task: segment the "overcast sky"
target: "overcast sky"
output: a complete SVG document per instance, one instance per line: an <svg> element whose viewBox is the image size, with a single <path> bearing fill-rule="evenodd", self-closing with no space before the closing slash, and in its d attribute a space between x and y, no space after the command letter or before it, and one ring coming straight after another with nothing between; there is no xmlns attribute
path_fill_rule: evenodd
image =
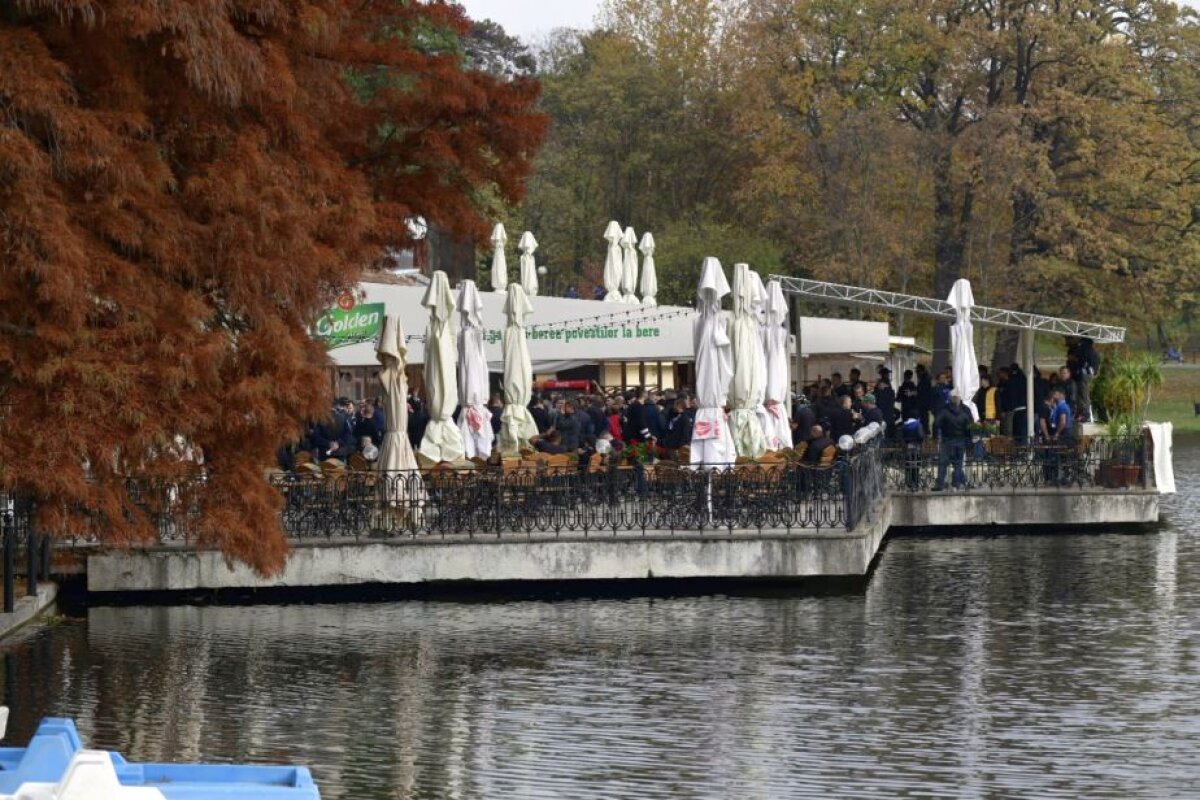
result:
<svg viewBox="0 0 1200 800"><path fill-rule="evenodd" d="M501 24L507 32L528 41L559 27L587 28L591 26L601 0L458 0L466 9L472 19L491 19Z"/></svg>

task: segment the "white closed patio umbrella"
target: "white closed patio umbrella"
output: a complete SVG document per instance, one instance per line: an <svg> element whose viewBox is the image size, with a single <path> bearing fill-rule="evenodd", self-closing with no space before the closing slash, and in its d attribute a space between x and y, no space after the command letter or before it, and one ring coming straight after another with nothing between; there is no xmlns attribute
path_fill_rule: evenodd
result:
<svg viewBox="0 0 1200 800"><path fill-rule="evenodd" d="M761 362L760 381L752 388L752 396L758 400L755 410L758 417L760 426L767 441L767 450L772 449L769 442L769 436L773 425L765 405L766 395L766 386L768 374L765 347L765 335L767 323L766 310L767 292L760 275L755 270L750 270L750 277L754 287L754 302L752 308L754 318L758 327L759 337L758 344L761 354Z"/></svg>
<svg viewBox="0 0 1200 800"><path fill-rule="evenodd" d="M603 276L605 292L604 302L622 302L621 286L623 271L623 253L621 245L623 234L621 227L616 221L610 221L605 231L604 238L608 242Z"/></svg>
<svg viewBox="0 0 1200 800"><path fill-rule="evenodd" d="M703 263L701 279L697 291L697 309L699 314L693 328L696 377L696 399L698 407L694 423L689 459L693 465L727 465L734 462L736 453L724 410L733 373L730 340L726 332L726 322L721 310L721 301L731 291L719 261L709 256Z"/></svg>
<svg viewBox="0 0 1200 800"><path fill-rule="evenodd" d="M958 279L954 284L947 302L955 308L956 322L951 326L952 348L953 383L963 402L969 409L974 419L979 421L979 414L973 399L980 386L977 357L974 348L971 309L975 304L971 284L967 279Z"/></svg>
<svg viewBox="0 0 1200 800"><path fill-rule="evenodd" d="M526 337L525 327L533 311L532 305L520 284L510 284L504 309L507 323L503 335L504 368L503 375L503 391L505 404L501 419L501 450L504 455L517 455L521 448L528 447L531 439L539 433L528 407L532 392L532 370Z"/></svg>
<svg viewBox="0 0 1200 800"><path fill-rule="evenodd" d="M457 346L454 325L455 303L445 271L434 272L421 304L431 312L426 337L424 374L430 418L418 451L433 462L450 462L462 460L464 453L463 438L453 418L459 399L457 380Z"/></svg>
<svg viewBox="0 0 1200 800"><path fill-rule="evenodd" d="M494 228L491 237L491 242L493 246L493 256L491 270L491 284L494 291L501 292L506 291L508 283L505 247L507 240L507 235L503 224L497 223Z"/></svg>
<svg viewBox="0 0 1200 800"><path fill-rule="evenodd" d="M622 279L621 286L623 295L622 299L623 303L636 305L640 302L636 296L638 272L637 240L635 230L631 227L627 227L623 235L620 243L623 255L622 264Z"/></svg>
<svg viewBox="0 0 1200 800"><path fill-rule="evenodd" d="M790 423L790 368L787 350L788 334L786 323L788 311L786 299L779 280L772 280L768 283L765 307L765 324L763 330L763 344L766 357L766 381L765 402L768 423L764 426L769 450L780 450L792 447L792 435Z"/></svg>
<svg viewBox="0 0 1200 800"><path fill-rule="evenodd" d="M408 420L407 398L408 386L405 372L407 351L404 333L398 316L387 314L376 350L378 360L382 366L379 377L385 396L385 432L376 466L380 472L401 473L389 476L380 482L380 494L385 506L386 515L377 522L377 527L390 528L396 524L407 525L419 521L425 498L424 485L416 471L418 466L407 434Z"/></svg>
<svg viewBox="0 0 1200 800"><path fill-rule="evenodd" d="M487 406L489 395L489 375L484 343L483 310L482 298L474 281L464 280L460 285L458 303L461 319L458 341L458 374L461 406L459 430L464 442L464 455L468 458L488 458L492 452L495 436L492 426L492 415Z"/></svg>
<svg viewBox="0 0 1200 800"><path fill-rule="evenodd" d="M756 317L757 308L761 306L761 281L756 282L747 264L736 264L733 288L733 318L730 336L732 344L734 373L730 391L731 413L731 426L738 456L756 459L766 451L766 439L758 412L765 393L765 360L759 323Z"/></svg>
<svg viewBox="0 0 1200 800"><path fill-rule="evenodd" d="M534 254L538 247L538 243L530 231L525 231L520 238L518 245L521 255L519 260L520 282L528 297L532 298L538 295L539 291L537 268Z"/></svg>
<svg viewBox="0 0 1200 800"><path fill-rule="evenodd" d="M643 235L639 247L643 257L641 280L642 305L650 307L657 306L656 296L658 289L654 256L655 242L652 234L648 232Z"/></svg>

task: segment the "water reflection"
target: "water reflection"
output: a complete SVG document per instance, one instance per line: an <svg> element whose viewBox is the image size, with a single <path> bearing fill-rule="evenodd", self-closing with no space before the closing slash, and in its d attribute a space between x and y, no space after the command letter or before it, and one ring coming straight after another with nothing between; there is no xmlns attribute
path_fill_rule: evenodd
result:
<svg viewBox="0 0 1200 800"><path fill-rule="evenodd" d="M697 598L490 604L410 603L246 608L96 608L84 618L44 628L3 650L3 676L14 738L26 736L44 713L75 716L91 741L137 758L311 763L327 798L726 798L956 796L1117 797L1190 795L1200 772L1200 672L1196 662L1200 608L1195 490L1200 447L1183 444L1176 449L1182 487L1194 493L1172 502L1173 524L1157 534L892 540L865 594L839 597Z"/></svg>

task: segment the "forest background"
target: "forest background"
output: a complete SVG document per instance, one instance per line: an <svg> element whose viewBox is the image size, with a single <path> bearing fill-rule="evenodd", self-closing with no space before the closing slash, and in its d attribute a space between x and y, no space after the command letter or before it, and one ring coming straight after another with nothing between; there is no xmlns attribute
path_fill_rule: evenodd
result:
<svg viewBox="0 0 1200 800"><path fill-rule="evenodd" d="M656 234L661 302L689 304L702 257L748 262L758 270L944 298L956 277L970 278L979 303L1128 325L1132 342L1158 352L1170 344L1191 351L1200 345L1200 29L1193 9L1162 2L890 0L607 0L592 30L559 30L537 43L521 43L491 23L475 23L472 46L494 70L537 77L550 127L520 206L495 210L512 230L533 229L559 289L571 284L585 297L599 280L605 246L601 234L609 218ZM986 343L983 357L1009 363L1016 343L1002 336ZM892 320L901 331L930 336L928 325L912 318Z"/></svg>

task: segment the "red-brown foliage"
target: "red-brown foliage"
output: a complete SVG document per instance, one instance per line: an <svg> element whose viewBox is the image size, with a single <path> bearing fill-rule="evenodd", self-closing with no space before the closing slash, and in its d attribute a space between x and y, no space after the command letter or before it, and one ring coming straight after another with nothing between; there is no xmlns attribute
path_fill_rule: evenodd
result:
<svg viewBox="0 0 1200 800"><path fill-rule="evenodd" d="M211 474L201 493L203 542L266 573L281 567L287 549L275 517L281 501L263 478L277 447L326 407L323 349L306 334L315 319L379 252L406 236L405 218L416 213L460 231L484 229L477 203L487 192L515 202L546 123L533 109L538 87L464 71L455 52L436 53L423 44L430 31L465 31L466 22L458 5L397 0L26 0L0 4L0 385L7 405L0 433L0 472L4 485L34 491L46 530L66 530L80 507L101 515L103 534L115 543L147 541L153 533L123 491L120 476L172 479L190 469L177 455L177 436L201 448Z"/></svg>

